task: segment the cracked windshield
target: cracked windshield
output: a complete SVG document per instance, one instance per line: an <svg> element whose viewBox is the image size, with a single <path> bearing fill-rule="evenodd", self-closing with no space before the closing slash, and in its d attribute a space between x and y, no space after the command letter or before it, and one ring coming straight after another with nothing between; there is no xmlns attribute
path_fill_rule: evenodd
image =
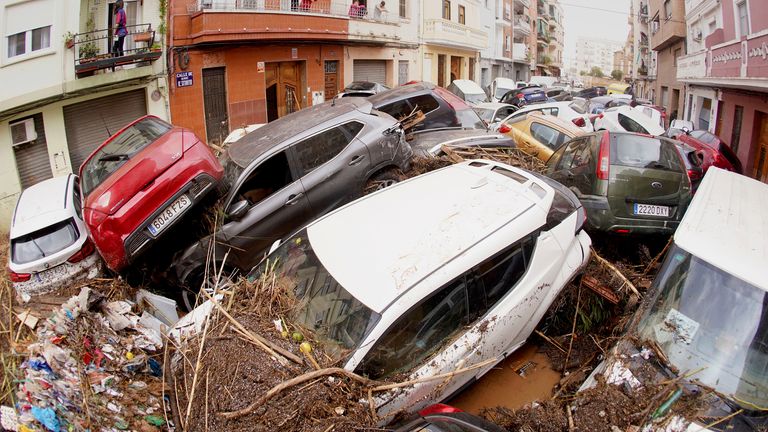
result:
<svg viewBox="0 0 768 432"><path fill-rule="evenodd" d="M768 216L768 7L757 0L0 0L0 79L6 84L0 97L0 221L0 378L0 429L11 431L363 431L768 431Z"/></svg>

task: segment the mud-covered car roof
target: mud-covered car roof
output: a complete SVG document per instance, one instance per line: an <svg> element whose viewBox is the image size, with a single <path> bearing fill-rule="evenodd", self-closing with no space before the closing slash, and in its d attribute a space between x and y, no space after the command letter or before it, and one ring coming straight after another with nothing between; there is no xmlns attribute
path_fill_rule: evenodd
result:
<svg viewBox="0 0 768 432"><path fill-rule="evenodd" d="M290 114L273 121L249 133L232 144L227 151L231 161L242 168L246 168L249 164L268 150L285 141L327 122L354 111L358 111L365 114L371 114L372 104L363 98L344 98L309 107Z"/></svg>

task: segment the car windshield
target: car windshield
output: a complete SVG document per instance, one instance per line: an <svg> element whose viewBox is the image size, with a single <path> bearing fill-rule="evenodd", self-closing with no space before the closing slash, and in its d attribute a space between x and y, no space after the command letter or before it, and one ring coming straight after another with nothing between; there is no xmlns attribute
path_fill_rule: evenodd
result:
<svg viewBox="0 0 768 432"><path fill-rule="evenodd" d="M482 120L483 120L488 123L491 123L493 119L495 111L494 109L484 108L475 108L475 110Z"/></svg>
<svg viewBox="0 0 768 432"><path fill-rule="evenodd" d="M500 99L508 92L512 90L512 89L501 87L497 87L494 95L496 99Z"/></svg>
<svg viewBox="0 0 768 432"><path fill-rule="evenodd" d="M379 320L380 315L369 308L352 295L334 279L314 252L306 231L303 230L279 246L266 260L249 274L248 279L254 281L264 273L267 267L273 270L274 274L284 285L288 293L293 293L295 303L288 318L289 323L309 330L328 353L336 357L356 349Z"/></svg>
<svg viewBox="0 0 768 432"><path fill-rule="evenodd" d="M692 378L728 396L747 409L768 406L768 296L766 292L692 255L678 246L674 246L654 283L656 295L652 308L642 320L638 329L641 337L656 342L680 373L696 372Z"/></svg>
<svg viewBox="0 0 768 432"><path fill-rule="evenodd" d="M54 254L72 245L78 239L79 235L72 219L68 219L21 237L17 238L11 240L11 251L13 264L23 264L32 262Z"/></svg>
<svg viewBox="0 0 768 432"><path fill-rule="evenodd" d="M123 130L119 135L112 138L110 142L93 154L83 167L81 181L83 192L86 196L100 184L127 162L130 158L170 130L171 126L157 118L147 117Z"/></svg>

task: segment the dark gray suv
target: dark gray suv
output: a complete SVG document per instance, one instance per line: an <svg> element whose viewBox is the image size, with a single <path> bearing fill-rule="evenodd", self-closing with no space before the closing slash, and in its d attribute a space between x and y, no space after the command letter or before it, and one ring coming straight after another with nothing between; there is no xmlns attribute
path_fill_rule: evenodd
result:
<svg viewBox="0 0 768 432"><path fill-rule="evenodd" d="M395 171L406 170L413 153L398 122L388 114L374 110L370 102L362 98L343 98L305 109L271 122L239 139L228 148L222 161L225 171L223 182L230 188L222 200L223 222L214 234L216 238L211 261L218 269L223 261L226 271L249 270L258 263L272 243L316 218L361 196L373 183L387 185L398 180ZM174 258L173 269L183 290L182 299L187 307L193 306L198 289L203 283L211 236L207 236L180 253Z"/></svg>

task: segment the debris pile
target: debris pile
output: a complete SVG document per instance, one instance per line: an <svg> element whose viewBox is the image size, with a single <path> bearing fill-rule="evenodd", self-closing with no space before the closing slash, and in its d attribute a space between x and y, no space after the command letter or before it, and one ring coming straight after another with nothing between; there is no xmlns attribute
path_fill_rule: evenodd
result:
<svg viewBox="0 0 768 432"><path fill-rule="evenodd" d="M167 424L163 404L162 357L163 339L161 333L164 324L146 312L139 316L133 312L134 305L126 301L107 302L104 296L84 286L77 296L71 298L38 326L35 341L27 347L28 358L19 366L23 377L16 391L17 423L35 431L42 427L49 431L70 430L130 430L151 431ZM3 415L3 424L10 419Z"/></svg>

